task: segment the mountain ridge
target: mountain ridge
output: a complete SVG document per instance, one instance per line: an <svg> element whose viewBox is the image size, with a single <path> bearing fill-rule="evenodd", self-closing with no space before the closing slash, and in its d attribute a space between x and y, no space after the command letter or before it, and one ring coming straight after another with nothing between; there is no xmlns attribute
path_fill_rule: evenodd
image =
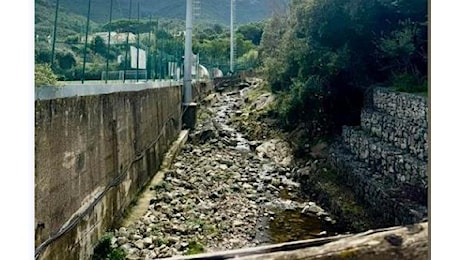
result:
<svg viewBox="0 0 460 260"><path fill-rule="evenodd" d="M139 2L140 9L139 11L141 19L150 17L150 14L154 18L185 19L185 0L157 0L153 1L149 0L132 0L131 19L137 19L137 7ZM273 9L277 6L286 6L290 0L236 0L236 8L235 24L242 24L260 21L269 18ZM229 25L230 21L230 0L200 0L200 15L197 20L202 20ZM95 0L91 0L91 4L90 19L101 24L109 22L110 1ZM88 0L60 0L60 9L72 13L86 17L88 5ZM113 9L112 18L117 19L128 18L129 14L129 6L130 0L113 0ZM54 7L56 0L36 0L35 3L44 2Z"/></svg>

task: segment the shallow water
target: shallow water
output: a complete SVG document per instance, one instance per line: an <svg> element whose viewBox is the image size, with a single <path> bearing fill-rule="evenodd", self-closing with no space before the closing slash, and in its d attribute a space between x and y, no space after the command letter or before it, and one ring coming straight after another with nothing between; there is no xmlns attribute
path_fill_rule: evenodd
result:
<svg viewBox="0 0 460 260"><path fill-rule="evenodd" d="M301 209L297 209L295 210L283 210L276 212L273 219L269 221L268 237L271 243L279 243L291 241L310 239L322 236L330 236L336 234L332 225L322 220L315 216L306 215L301 213Z"/></svg>
<svg viewBox="0 0 460 260"><path fill-rule="evenodd" d="M288 209L279 207L271 210L273 214L266 216L260 216L259 221L259 232L256 236L256 239L270 244L309 239L320 237L335 235L339 233L340 228L330 222L325 221L324 217L320 217L313 215L301 213L302 208ZM233 127L229 125L229 116L227 116L225 111L232 110L230 106L226 104L220 106L217 111L217 121L223 129L235 135L238 141L237 149L240 148L249 152L249 141L239 132ZM279 189L278 195L278 199L296 201L300 203L309 201L302 196L299 188L289 189ZM222 98L227 102L230 98L224 95Z"/></svg>

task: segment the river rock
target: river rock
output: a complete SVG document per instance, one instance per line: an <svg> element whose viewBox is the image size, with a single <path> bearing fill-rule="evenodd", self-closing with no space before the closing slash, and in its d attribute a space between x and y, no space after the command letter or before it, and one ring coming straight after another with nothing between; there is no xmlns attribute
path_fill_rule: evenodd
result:
<svg viewBox="0 0 460 260"><path fill-rule="evenodd" d="M138 234L132 234L130 238L132 240L138 240L142 239L142 236Z"/></svg>
<svg viewBox="0 0 460 260"><path fill-rule="evenodd" d="M128 252L128 251L131 247L132 246L128 243L121 245L120 247L123 251Z"/></svg>
<svg viewBox="0 0 460 260"><path fill-rule="evenodd" d="M151 237L147 237L143 239L144 246L148 247L149 246L153 243L153 239Z"/></svg>
<svg viewBox="0 0 460 260"><path fill-rule="evenodd" d="M302 213L310 213L318 215L321 215L325 213L325 211L320 207L315 204L310 202L310 203L303 208L301 212Z"/></svg>
<svg viewBox="0 0 460 260"><path fill-rule="evenodd" d="M157 258L158 256L155 252L155 251L150 250L146 257L145 256L145 260L148 260Z"/></svg>
<svg viewBox="0 0 460 260"><path fill-rule="evenodd" d="M256 150L257 155L261 158L270 158L278 164L284 166L289 166L293 159L292 150L287 142L282 141L278 139L272 139L265 142L258 146Z"/></svg>
<svg viewBox="0 0 460 260"><path fill-rule="evenodd" d="M216 134L213 129L209 128L205 128L207 129L202 129L202 130L191 135L190 134L190 138L193 143L198 143L203 144L212 139L216 137Z"/></svg>
<svg viewBox="0 0 460 260"><path fill-rule="evenodd" d="M244 183L243 186L244 189L253 189L253 186L252 185L248 183Z"/></svg>
<svg viewBox="0 0 460 260"><path fill-rule="evenodd" d="M128 237L129 234L128 233L126 228L125 227L121 227L118 231L118 236L123 237Z"/></svg>
<svg viewBox="0 0 460 260"><path fill-rule="evenodd" d="M198 119L196 127L189 135L190 140L183 148L176 158L170 170L165 174L164 185L149 191L153 193L148 213L129 229L120 228L116 234L117 239L114 246L122 247L127 252L132 248L130 257L141 257L147 259L183 254L192 246L190 241L198 241L210 252L225 249L234 249L267 243L266 239L258 236L256 230L267 234L268 220L276 218L278 213L283 210L301 210L306 204L289 200L279 200L278 195L281 188L296 190L299 188L297 183L292 181L289 173L293 156L288 144L278 139L251 142L245 139L244 134L237 132L229 122L236 108L244 112L239 95L229 96L224 93L218 97L214 106L208 108L209 115ZM259 108L263 107L270 95L260 98ZM315 212L314 206L308 205Z"/></svg>
<svg viewBox="0 0 460 260"><path fill-rule="evenodd" d="M135 242L134 243L135 246L139 249L144 249L144 244L143 240L140 239Z"/></svg>
<svg viewBox="0 0 460 260"><path fill-rule="evenodd" d="M117 244L120 246L125 244L129 242L128 238L124 237L118 237L117 240Z"/></svg>
<svg viewBox="0 0 460 260"><path fill-rule="evenodd" d="M142 258L139 255L139 249L135 248L131 248L131 250L130 248L126 257L126 259L131 260L139 260Z"/></svg>

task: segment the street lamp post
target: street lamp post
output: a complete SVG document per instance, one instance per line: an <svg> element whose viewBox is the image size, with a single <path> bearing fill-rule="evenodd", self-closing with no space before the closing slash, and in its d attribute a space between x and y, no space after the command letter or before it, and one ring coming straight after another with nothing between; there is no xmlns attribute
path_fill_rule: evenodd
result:
<svg viewBox="0 0 460 260"><path fill-rule="evenodd" d="M191 65L192 51L192 0L186 0L186 30L185 41L184 64L184 89L185 87L184 103L190 103L192 99L191 86L192 80L191 75L191 71L192 63Z"/></svg>
<svg viewBox="0 0 460 260"><path fill-rule="evenodd" d="M184 92L183 108L184 112L183 117L183 121L186 128L194 129L196 120L196 114L197 104L192 102L192 80L191 76L192 60L192 0L186 0L186 27L184 59Z"/></svg>

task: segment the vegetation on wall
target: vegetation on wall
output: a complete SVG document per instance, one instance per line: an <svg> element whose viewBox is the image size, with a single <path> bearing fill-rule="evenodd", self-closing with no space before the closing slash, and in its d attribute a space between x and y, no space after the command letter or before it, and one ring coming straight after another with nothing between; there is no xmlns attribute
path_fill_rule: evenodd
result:
<svg viewBox="0 0 460 260"><path fill-rule="evenodd" d="M108 233L103 236L98 242L93 251L93 254L91 258L93 260L121 260L126 259L126 254L122 249L116 248L112 248L111 245L111 241L114 237L112 233Z"/></svg>

